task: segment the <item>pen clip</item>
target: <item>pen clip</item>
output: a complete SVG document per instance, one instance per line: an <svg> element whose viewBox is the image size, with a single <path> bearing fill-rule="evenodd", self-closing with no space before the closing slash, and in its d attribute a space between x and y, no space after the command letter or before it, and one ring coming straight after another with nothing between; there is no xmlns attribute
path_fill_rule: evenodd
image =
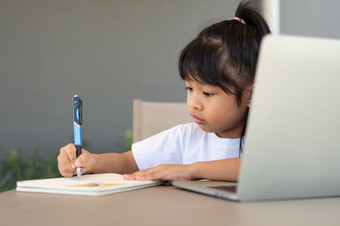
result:
<svg viewBox="0 0 340 226"><path fill-rule="evenodd" d="M73 98L73 113L74 111L73 117L74 115L73 119L76 124L81 125L82 125L83 122L82 117L82 101L76 94Z"/></svg>

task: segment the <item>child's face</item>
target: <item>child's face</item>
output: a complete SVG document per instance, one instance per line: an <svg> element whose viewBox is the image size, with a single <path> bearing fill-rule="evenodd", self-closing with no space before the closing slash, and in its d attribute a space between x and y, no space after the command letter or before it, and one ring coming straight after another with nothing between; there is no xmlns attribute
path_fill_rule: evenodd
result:
<svg viewBox="0 0 340 226"><path fill-rule="evenodd" d="M246 120L249 101L242 101L241 105L238 105L235 96L226 93L219 87L204 84L194 80L186 81L187 93L187 103L188 109L194 120L200 127L203 130L207 132L214 132L219 136L223 138L238 138L241 136Z"/></svg>

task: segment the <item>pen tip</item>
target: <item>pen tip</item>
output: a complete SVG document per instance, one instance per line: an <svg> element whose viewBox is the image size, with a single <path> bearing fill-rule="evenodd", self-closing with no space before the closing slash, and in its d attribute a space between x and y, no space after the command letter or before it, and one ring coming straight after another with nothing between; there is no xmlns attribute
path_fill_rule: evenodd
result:
<svg viewBox="0 0 340 226"><path fill-rule="evenodd" d="M82 170L82 168L78 168L76 169L77 173L77 177L80 181Z"/></svg>

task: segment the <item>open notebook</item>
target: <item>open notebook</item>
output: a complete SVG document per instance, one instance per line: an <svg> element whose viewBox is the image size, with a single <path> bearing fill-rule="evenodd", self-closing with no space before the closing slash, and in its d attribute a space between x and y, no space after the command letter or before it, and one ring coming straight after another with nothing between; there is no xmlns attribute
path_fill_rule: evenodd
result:
<svg viewBox="0 0 340 226"><path fill-rule="evenodd" d="M76 177L68 178L63 177L59 178L42 179L32 180L18 181L17 184L16 191L25 192L45 193L58 194L78 195L97 196L121 192L154 186L164 183L160 181L144 181L128 180L124 180L122 175L118 174L110 173L104 174L90 174L81 176L81 180Z"/></svg>

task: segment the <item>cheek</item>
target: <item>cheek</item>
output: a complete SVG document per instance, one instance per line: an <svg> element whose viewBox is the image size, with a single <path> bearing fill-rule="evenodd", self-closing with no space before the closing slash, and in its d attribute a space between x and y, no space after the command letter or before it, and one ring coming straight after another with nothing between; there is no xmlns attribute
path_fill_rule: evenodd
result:
<svg viewBox="0 0 340 226"><path fill-rule="evenodd" d="M190 101L190 96L188 92L187 94L186 97L187 95L186 99L186 103L188 111L190 112L190 103L191 99Z"/></svg>
<svg viewBox="0 0 340 226"><path fill-rule="evenodd" d="M213 108L209 108L208 112L208 117L209 117L212 123L217 123L222 122L228 120L228 118L230 118L231 113L230 108L226 107L228 106L221 107L217 107L222 105L217 105L217 106Z"/></svg>
<svg viewBox="0 0 340 226"><path fill-rule="evenodd" d="M244 120L247 110L245 107L231 106L226 106L216 111L213 117L214 119L214 121L218 121L222 123L231 124L237 124L241 121Z"/></svg>

